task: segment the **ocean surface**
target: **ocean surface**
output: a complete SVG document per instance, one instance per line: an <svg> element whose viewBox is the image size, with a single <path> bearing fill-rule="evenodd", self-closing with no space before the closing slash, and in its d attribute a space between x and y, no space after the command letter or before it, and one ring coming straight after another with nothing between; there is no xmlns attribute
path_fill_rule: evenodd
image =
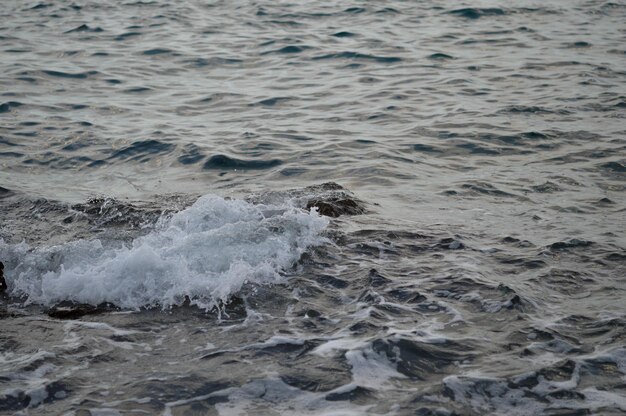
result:
<svg viewBox="0 0 626 416"><path fill-rule="evenodd" d="M626 6L624 0L416 1L223 1L3 0L0 4L0 256L8 289L0 298L0 415L121 415L622 415L626 413Z"/></svg>

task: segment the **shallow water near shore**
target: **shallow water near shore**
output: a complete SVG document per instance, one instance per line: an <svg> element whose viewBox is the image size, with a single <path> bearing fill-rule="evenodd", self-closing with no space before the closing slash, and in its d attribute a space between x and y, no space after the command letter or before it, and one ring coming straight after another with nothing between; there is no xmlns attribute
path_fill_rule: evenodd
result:
<svg viewBox="0 0 626 416"><path fill-rule="evenodd" d="M438 415L623 414L626 410L626 237L626 51L624 47L626 4L620 1L466 2L253 2L107 2L103 1L5 2L0 7L0 255L9 291L0 299L0 414L141 415ZM49 311L57 304L92 307L66 320Z"/></svg>

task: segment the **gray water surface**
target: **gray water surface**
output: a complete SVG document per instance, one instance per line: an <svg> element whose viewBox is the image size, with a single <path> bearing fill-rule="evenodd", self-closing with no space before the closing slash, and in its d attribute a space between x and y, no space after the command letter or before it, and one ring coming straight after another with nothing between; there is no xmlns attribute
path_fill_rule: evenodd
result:
<svg viewBox="0 0 626 416"><path fill-rule="evenodd" d="M5 0L0 6L0 256L10 291L0 302L0 413L99 415L120 414L441 415L621 414L626 411L626 251L626 3L622 1L363 1L359 2L129 1L68 1L28 2ZM45 310L57 301L118 300L109 289L98 292L94 272L129 285L128 308L67 321L50 318ZM331 218L323 230L318 213L308 212L306 201L334 195L358 200L365 213ZM187 296L205 306L234 299L231 314L177 305ZM176 218L187 218L209 234L177 233ZM251 268L238 274L215 265L230 256ZM209 293L190 280L200 269L207 273L207 287L223 290ZM280 260L285 251L299 256L263 266L258 253ZM193 205L198 197L212 194L220 198ZM139 301L152 293L154 304Z"/></svg>

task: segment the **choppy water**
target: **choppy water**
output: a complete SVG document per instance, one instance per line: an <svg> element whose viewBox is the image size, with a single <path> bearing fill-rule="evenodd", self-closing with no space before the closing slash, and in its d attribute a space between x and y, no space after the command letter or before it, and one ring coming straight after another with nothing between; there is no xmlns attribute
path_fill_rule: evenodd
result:
<svg viewBox="0 0 626 416"><path fill-rule="evenodd" d="M9 291L0 301L0 413L37 415L198 414L350 415L619 414L626 412L626 110L626 3L622 1L494 1L262 2L68 1L28 2L5 0L0 5L0 256ZM66 320L49 317L46 309L62 301L115 304L104 313ZM310 209L313 201L356 201L354 214L330 218Z"/></svg>

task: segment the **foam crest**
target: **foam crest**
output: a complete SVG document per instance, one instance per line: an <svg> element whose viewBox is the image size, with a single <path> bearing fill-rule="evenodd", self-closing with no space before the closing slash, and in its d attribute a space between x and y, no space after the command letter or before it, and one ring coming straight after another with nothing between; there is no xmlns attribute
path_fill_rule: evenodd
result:
<svg viewBox="0 0 626 416"><path fill-rule="evenodd" d="M7 281L12 295L28 297L28 302L49 305L65 300L94 304L109 302L125 308L136 308L159 305L165 307L181 303L185 296L189 296L193 304L207 308L237 292L245 282L266 283L282 281L281 272L293 265L308 248L326 242L320 234L328 224L328 220L313 212L307 212L287 204L273 206L252 204L241 200L229 200L213 195L207 195L200 198L191 206L158 223L155 230L128 243L120 241L78 240L56 246L33 248L24 243L15 245L0 241L0 255L6 264Z"/></svg>

